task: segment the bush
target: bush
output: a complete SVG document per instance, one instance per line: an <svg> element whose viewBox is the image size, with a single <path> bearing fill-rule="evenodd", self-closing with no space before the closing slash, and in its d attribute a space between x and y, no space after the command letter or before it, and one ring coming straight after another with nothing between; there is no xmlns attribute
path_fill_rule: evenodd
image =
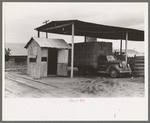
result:
<svg viewBox="0 0 150 123"><path fill-rule="evenodd" d="M8 47L8 49L5 48L5 61L9 61L10 55L10 51L11 51Z"/></svg>

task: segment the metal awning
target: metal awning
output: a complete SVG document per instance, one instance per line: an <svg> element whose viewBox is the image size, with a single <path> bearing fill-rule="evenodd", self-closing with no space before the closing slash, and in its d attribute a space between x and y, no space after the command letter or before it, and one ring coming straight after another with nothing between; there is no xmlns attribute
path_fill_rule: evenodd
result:
<svg viewBox="0 0 150 123"><path fill-rule="evenodd" d="M40 32L44 32L60 34L68 35L72 35L72 23L74 23L74 35L79 36L84 36L100 38L109 39L122 39L126 40L126 32L128 32L128 40L135 41L144 41L144 31L140 30L133 29L120 27L110 26L98 24L91 23L77 20L68 20L64 21L52 21L49 23L45 25L39 27L34 30L36 30Z"/></svg>
<svg viewBox="0 0 150 123"><path fill-rule="evenodd" d="M121 41L120 46L122 50L122 40L126 40L125 45L126 58L125 58L127 63L127 41L144 41L144 31L140 30L127 28L111 26L104 25L91 23L77 20L66 20L64 21L52 21L49 23L45 25L39 27L34 30L37 30L38 32L38 37L40 37L40 32L52 33L67 35L72 35L72 42L71 59L71 79L73 76L73 71L74 47L74 35L79 36L83 36L99 38L110 39L120 39ZM120 51L122 51L121 49Z"/></svg>

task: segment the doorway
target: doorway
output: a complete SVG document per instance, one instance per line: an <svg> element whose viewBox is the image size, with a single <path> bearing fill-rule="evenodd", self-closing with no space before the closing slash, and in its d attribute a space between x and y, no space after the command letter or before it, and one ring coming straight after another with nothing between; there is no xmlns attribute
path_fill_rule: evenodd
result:
<svg viewBox="0 0 150 123"><path fill-rule="evenodd" d="M57 64L58 50L55 48L49 48L48 51L48 75L55 74L57 73Z"/></svg>

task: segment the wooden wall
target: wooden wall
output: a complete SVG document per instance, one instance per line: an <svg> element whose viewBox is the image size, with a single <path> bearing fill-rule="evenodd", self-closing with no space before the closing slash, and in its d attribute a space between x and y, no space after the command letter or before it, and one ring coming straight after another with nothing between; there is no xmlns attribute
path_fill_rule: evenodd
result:
<svg viewBox="0 0 150 123"><path fill-rule="evenodd" d="M58 51L58 56L57 69L57 75L62 76L68 76L68 50L60 49Z"/></svg>
<svg viewBox="0 0 150 123"><path fill-rule="evenodd" d="M46 57L47 59L47 61L41 61L40 66L40 76L42 77L46 77L47 75L48 67L48 48L41 48L41 58L44 57Z"/></svg>
<svg viewBox="0 0 150 123"><path fill-rule="evenodd" d="M27 73L31 76L36 78L45 77L48 75L48 48L41 48L36 41L32 40L28 47L28 51L27 66L28 66L27 69ZM60 49L58 49L58 53L57 68L57 75L62 76L67 76L68 74L68 50ZM36 62L30 62L30 58L36 58ZM42 60L42 57L46 58L46 60Z"/></svg>
<svg viewBox="0 0 150 123"><path fill-rule="evenodd" d="M41 50L40 46L35 42L37 41L32 40L32 41L28 47L28 57L27 62L28 68L27 73L31 76L36 77L34 78L39 78L40 76L40 69L41 55ZM29 59L31 58L35 58L36 56L36 62L30 62Z"/></svg>
<svg viewBox="0 0 150 123"><path fill-rule="evenodd" d="M27 56L10 56L10 57L9 61L5 61L5 68L21 68L26 69L27 67ZM19 60L18 61L18 59L19 59Z"/></svg>

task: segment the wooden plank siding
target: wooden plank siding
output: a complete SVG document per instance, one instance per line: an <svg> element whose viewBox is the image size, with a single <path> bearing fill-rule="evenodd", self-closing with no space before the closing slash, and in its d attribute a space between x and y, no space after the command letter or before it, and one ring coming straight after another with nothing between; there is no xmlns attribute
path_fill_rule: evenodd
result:
<svg viewBox="0 0 150 123"><path fill-rule="evenodd" d="M31 77L38 78L45 77L50 74L56 74L60 76L67 76L68 74L68 50L70 47L64 40L60 39L49 39L31 38L30 40L25 47L26 48L28 49L27 66L27 71L28 75L33 76ZM57 67L54 67L55 66ZM52 73L49 73L50 72Z"/></svg>
<svg viewBox="0 0 150 123"><path fill-rule="evenodd" d="M57 75L62 76L68 76L68 64L66 63L58 63L57 66Z"/></svg>
<svg viewBox="0 0 150 123"><path fill-rule="evenodd" d="M42 77L46 77L48 73L47 74L48 70L48 50L47 48L41 48L41 57L40 70L40 76ZM46 57L47 59L46 61L42 61L42 57Z"/></svg>
<svg viewBox="0 0 150 123"><path fill-rule="evenodd" d="M41 53L41 49L37 43L35 42L37 41L32 40L32 41L28 48L28 74L36 78L40 78L40 65ZM32 57L36 56L36 62L30 62L29 58L30 60L29 56L31 57L34 56Z"/></svg>
<svg viewBox="0 0 150 123"><path fill-rule="evenodd" d="M68 50L60 50L62 49L58 50L58 57L57 70L57 75L62 76L68 76Z"/></svg>

